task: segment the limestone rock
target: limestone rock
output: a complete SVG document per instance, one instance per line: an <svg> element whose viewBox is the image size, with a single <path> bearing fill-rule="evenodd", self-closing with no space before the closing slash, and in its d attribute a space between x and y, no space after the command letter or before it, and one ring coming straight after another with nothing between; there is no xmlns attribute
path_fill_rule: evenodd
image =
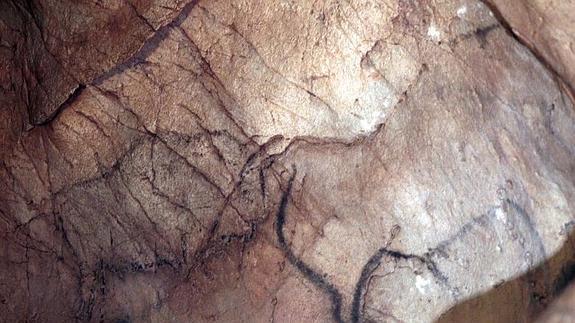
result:
<svg viewBox="0 0 575 323"><path fill-rule="evenodd" d="M548 64L541 59L557 52L538 46L536 52L513 34L494 7L477 0L289 1L85 1L72 5L65 1L13 1L0 3L1 118L0 137L0 311L5 321L174 322L424 322L458 320L478 307L484 309L477 321L527 321L539 314L566 283L574 252L570 242L575 206L575 111L568 70L574 58L564 52Z"/></svg>
<svg viewBox="0 0 575 323"><path fill-rule="evenodd" d="M575 35L573 31L575 27L575 20L573 16L574 5L572 1L548 0L511 1L495 0L487 0L499 15L504 23L508 25L514 35L527 46L531 48L543 63L547 64L550 69L566 82L571 92L575 91L575 67L572 62L575 56Z"/></svg>

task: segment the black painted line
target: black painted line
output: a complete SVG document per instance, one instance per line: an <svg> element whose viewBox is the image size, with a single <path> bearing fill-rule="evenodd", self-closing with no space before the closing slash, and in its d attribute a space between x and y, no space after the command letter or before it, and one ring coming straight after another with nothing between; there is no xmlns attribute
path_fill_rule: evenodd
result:
<svg viewBox="0 0 575 323"><path fill-rule="evenodd" d="M288 244L285 237L283 230L286 220L286 211L294 181L296 176L296 170L294 167L293 172L288 181L287 186L282 195L276 218L275 228L280 248L284 253L289 262L301 272L309 281L329 295L332 305L332 314L333 318L337 323L341 323L345 322L342 316L342 296L338 289L320 274L314 270L295 255ZM435 279L450 288L447 277L437 268L435 263L429 258L411 254L406 254L399 251L393 250L383 247L378 250L368 261L363 268L359 279L356 284L353 297L350 319L352 323L360 322L363 313L361 313L361 301L366 284L373 272L381 262L382 256L388 256L396 260L415 260L426 266Z"/></svg>
<svg viewBox="0 0 575 323"><path fill-rule="evenodd" d="M329 282L320 274L315 271L295 255L287 243L283 230L285 224L286 212L288 201L296 174L295 167L290 178L286 190L283 192L276 218L276 225L275 227L280 247L285 254L289 262L294 266L311 282L316 286L328 294L332 303L332 314L335 321L339 323L343 323L344 321L341 314L342 300L342 296L335 286Z"/></svg>

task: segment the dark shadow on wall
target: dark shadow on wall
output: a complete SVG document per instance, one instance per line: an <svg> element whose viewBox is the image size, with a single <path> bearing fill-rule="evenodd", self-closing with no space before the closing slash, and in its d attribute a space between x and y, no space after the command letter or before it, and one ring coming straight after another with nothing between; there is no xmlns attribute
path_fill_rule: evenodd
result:
<svg viewBox="0 0 575 323"><path fill-rule="evenodd" d="M509 281L504 282L484 293L466 300L456 305L443 314L437 319L435 323L468 322L480 323L485 322L493 323L504 322L534 322L547 307L568 285L575 277L575 231L572 231L575 222L568 224L563 230L570 233L567 240L559 251L551 257L528 272Z"/></svg>

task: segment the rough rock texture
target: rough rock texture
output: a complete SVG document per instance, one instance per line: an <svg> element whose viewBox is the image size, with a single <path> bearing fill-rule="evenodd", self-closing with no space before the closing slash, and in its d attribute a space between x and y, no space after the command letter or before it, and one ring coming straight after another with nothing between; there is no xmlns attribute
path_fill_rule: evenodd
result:
<svg viewBox="0 0 575 323"><path fill-rule="evenodd" d="M520 1L486 0L501 17L503 22L509 26L514 34L526 45L530 47L549 68L567 83L568 87L573 94L575 90L575 65L573 61L575 54L575 17L573 13L574 4L572 0L530 0Z"/></svg>
<svg viewBox="0 0 575 323"><path fill-rule="evenodd" d="M66 0L62 1L40 0L35 1L7 0L0 3L0 20L2 72L3 96L0 100L0 104L7 107L1 129L4 136L10 136L8 140L18 137L20 129L49 122L65 104L66 98L74 99L87 84L105 77L109 74L117 71L116 64L130 58L125 64L132 65L142 59L155 45L164 31L162 27L171 21L182 9L187 2L183 0L169 1L164 0L120 1L96 1L88 0L76 1ZM149 39L147 46L142 47L146 39L155 34L157 39ZM172 24L178 24L176 19Z"/></svg>
<svg viewBox="0 0 575 323"><path fill-rule="evenodd" d="M76 1L0 1L1 120L0 135L0 311L2 321L179 322L405 322L460 321L479 307L478 321L527 321L539 314L571 277L574 248L569 241L575 213L575 110L568 86L570 73L550 66L572 66L572 55L557 56L557 64L543 62L540 54L525 46L484 2L471 0L293 1Z"/></svg>
<svg viewBox="0 0 575 323"><path fill-rule="evenodd" d="M575 320L575 290L573 285L571 285L549 308L539 319L538 322L552 323L565 322L571 322Z"/></svg>

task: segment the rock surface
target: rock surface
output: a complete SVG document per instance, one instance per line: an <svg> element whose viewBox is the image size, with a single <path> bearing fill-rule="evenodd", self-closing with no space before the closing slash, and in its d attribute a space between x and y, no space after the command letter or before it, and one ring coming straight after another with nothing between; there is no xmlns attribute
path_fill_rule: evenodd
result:
<svg viewBox="0 0 575 323"><path fill-rule="evenodd" d="M517 0L503 6L470 0L296 1L80 1L8 1L0 2L1 119L0 134L0 311L5 321L176 322L409 322L456 321L480 307L484 310L478 321L528 321L539 314L570 278L574 249L569 239L574 222L575 198L575 111L571 89L573 56L562 37L552 41L553 22L527 45L501 19ZM575 7L570 1L562 7L539 6L538 13L551 16Z"/></svg>
<svg viewBox="0 0 575 323"><path fill-rule="evenodd" d="M574 1L548 0L506 1L502 0L487 0L495 11L499 14L503 21L521 41L531 48L543 63L547 64L550 69L566 82L571 92L575 91L575 65L573 61L575 54L575 18L573 14Z"/></svg>
<svg viewBox="0 0 575 323"><path fill-rule="evenodd" d="M575 290L572 284L548 309L539 319L538 322L545 323L571 322L575 320Z"/></svg>

